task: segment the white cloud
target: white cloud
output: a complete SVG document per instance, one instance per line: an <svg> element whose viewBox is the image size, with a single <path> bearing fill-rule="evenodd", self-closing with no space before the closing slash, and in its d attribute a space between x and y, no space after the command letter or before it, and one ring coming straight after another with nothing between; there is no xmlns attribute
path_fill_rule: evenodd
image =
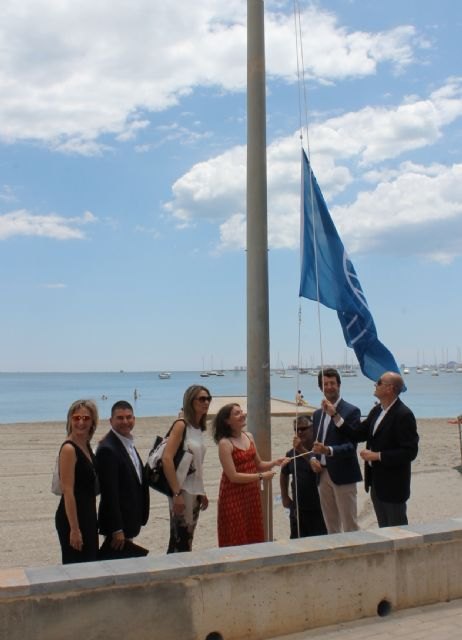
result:
<svg viewBox="0 0 462 640"><path fill-rule="evenodd" d="M24 209L21 209L0 215L0 240L4 240L16 236L34 236L52 238L58 240L83 239L86 236L80 227L87 224L96 222L97 218L92 213L87 211L80 217L65 218L56 214L40 215L36 215Z"/></svg>
<svg viewBox="0 0 462 640"><path fill-rule="evenodd" d="M63 283L47 283L42 285L41 284L42 288L51 289L63 289L67 288L67 285Z"/></svg>
<svg viewBox="0 0 462 640"><path fill-rule="evenodd" d="M305 77L330 82L345 78L369 76L376 73L378 65L382 63L391 63L397 72L414 61L414 49L425 45L413 26L407 24L384 32L370 33L361 31L349 32L346 28L339 25L335 14L311 6L301 14L303 57L305 65ZM288 52L295 51L293 18L282 14L271 14L266 19L265 32L268 45L266 46L267 70L269 74L282 77L292 81L296 78L296 64L288 62Z"/></svg>
<svg viewBox="0 0 462 640"><path fill-rule="evenodd" d="M335 118L331 118L320 124L314 126L312 130L312 147L313 153L341 155L345 158L358 156L361 163L370 164L396 157L406 152L425 147L434 143L441 137L443 128L462 116L462 81L458 79L450 79L447 83L424 99L414 97L405 99L403 104L387 108L369 106L357 112L351 112Z"/></svg>
<svg viewBox="0 0 462 640"><path fill-rule="evenodd" d="M140 233L151 236L151 237L156 239L162 236L160 233L156 228L152 227L146 227L142 225L136 225L135 228L135 232Z"/></svg>
<svg viewBox="0 0 462 640"><path fill-rule="evenodd" d="M0 70L0 139L10 143L20 140L40 141L61 152L94 155L103 153L110 145L97 141L103 135L113 135L120 141L132 140L147 124L147 113L165 110L199 86L215 86L227 91L242 91L246 81L246 9L243 0L228 0L225 4L212 0L199 0L176 7L159 0L139 0L134 4L106 0L54 1L50 0L3 0L0 39L2 43L2 66ZM308 8L302 19L308 24L305 48L309 76L326 81L375 74L379 63L389 62L398 68L413 61L415 47L420 46L412 27L400 26L389 31L376 33L352 32L339 25L333 15L319 9ZM296 65L292 13L286 4L288 14L266 11L267 69L269 75L295 81Z"/></svg>
<svg viewBox="0 0 462 640"><path fill-rule="evenodd" d="M332 207L332 214L340 234L351 251L381 251L417 255L441 262L450 262L456 255L462 255L462 163L447 167L441 164L424 167L409 164L401 167L401 171L387 181L379 183L373 191L360 193L352 205Z"/></svg>
<svg viewBox="0 0 462 640"><path fill-rule="evenodd" d="M312 127L310 135L314 171L349 252L378 250L392 252L405 251L401 245L406 233L419 234L419 243L412 242L406 250L433 260L448 261L455 255L462 255L461 220L462 208L461 165L448 166L433 164L426 166L409 161L397 165L383 166L377 163L389 161L414 149L428 147L443 134L443 128L462 115L461 83L453 79L424 99L406 99L405 103L387 109L372 107L327 120ZM195 165L173 185L173 199L164 207L176 219L187 225L205 219L219 224L219 250L245 248L245 220L246 148L240 145L210 160ZM268 148L268 223L269 245L273 248L297 248L299 240L300 154L298 132L292 136L275 140ZM333 206L335 197L360 180L371 184L371 191L362 191L349 205ZM446 235L437 231L443 223ZM374 162L378 168L365 169Z"/></svg>
<svg viewBox="0 0 462 640"><path fill-rule="evenodd" d="M181 144L185 145L195 143L204 139L210 138L212 135L211 131L200 132L176 123L172 123L168 125L157 126L157 130L161 136L161 140L155 146L159 147L163 144L173 141L177 141ZM201 123L195 123L198 125Z"/></svg>
<svg viewBox="0 0 462 640"><path fill-rule="evenodd" d="M165 205L166 211L170 213L184 225L190 224L194 219L204 219L210 221L217 222L237 213L242 213L242 208L245 197L245 190L246 180L245 176L246 156L245 146L237 146L206 162L202 162L195 165L188 172L175 182L172 188L174 199Z"/></svg>
<svg viewBox="0 0 462 640"><path fill-rule="evenodd" d="M10 185L9 185L4 184L0 189L0 201L7 202L13 202L17 200L14 190Z"/></svg>

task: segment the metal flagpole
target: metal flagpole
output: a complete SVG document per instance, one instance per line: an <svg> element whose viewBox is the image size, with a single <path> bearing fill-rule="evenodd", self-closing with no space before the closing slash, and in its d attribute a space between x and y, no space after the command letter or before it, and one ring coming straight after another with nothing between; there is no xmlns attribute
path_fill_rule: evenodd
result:
<svg viewBox="0 0 462 640"><path fill-rule="evenodd" d="M249 429L254 433L258 451L263 460L271 460L270 364L269 347L269 321L267 207L266 148L265 50L264 43L264 0L247 0L247 269L247 393L248 401L247 408ZM266 540L273 540L272 516L272 498L271 483L265 480L262 498Z"/></svg>

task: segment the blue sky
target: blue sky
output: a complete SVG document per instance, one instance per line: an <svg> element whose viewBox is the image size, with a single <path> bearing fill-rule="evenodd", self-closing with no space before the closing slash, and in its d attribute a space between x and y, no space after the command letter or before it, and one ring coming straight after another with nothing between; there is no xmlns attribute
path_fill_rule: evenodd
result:
<svg viewBox="0 0 462 640"><path fill-rule="evenodd" d="M195 369L246 364L245 249L246 1L199 0L169 4L158 0L110 1L3 0L0 12L0 287L3 303L0 345L0 371L66 371ZM462 83L460 41L462 5L458 0L325 0L300 2L307 90L310 148L313 168L340 234L355 265L381 338L401 363L457 359L462 345L462 159ZM267 89L268 192L271 365L298 362L300 143L293 2L274 0L265 2ZM320 362L316 303L302 300L301 363ZM346 357L342 334L334 311L321 310L324 361L341 363Z"/></svg>

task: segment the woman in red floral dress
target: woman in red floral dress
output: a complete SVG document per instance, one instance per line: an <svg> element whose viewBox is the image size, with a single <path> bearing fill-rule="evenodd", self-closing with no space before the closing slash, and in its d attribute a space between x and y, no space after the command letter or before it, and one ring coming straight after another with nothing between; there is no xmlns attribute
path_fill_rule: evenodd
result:
<svg viewBox="0 0 462 640"><path fill-rule="evenodd" d="M246 423L246 415L238 404L232 403L226 405L219 410L213 423L213 437L218 446L219 458L223 469L218 498L218 543L220 547L231 546L264 542L264 530L260 491L260 483L264 480L271 480L274 475L273 467L282 464L285 458L268 461L262 461L257 451L252 435L244 431Z"/></svg>

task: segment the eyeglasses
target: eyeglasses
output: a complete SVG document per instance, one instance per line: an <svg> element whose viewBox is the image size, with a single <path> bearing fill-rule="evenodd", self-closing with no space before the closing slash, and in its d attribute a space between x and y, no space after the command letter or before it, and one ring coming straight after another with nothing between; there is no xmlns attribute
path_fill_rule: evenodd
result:
<svg viewBox="0 0 462 640"><path fill-rule="evenodd" d="M200 396L196 398L194 398L198 401L202 403L208 402L210 403L212 399L212 397L210 396Z"/></svg>
<svg viewBox="0 0 462 640"><path fill-rule="evenodd" d="M87 416L79 415L76 414L71 416L71 420L76 421L81 421L85 423L89 422L91 420L91 416Z"/></svg>

